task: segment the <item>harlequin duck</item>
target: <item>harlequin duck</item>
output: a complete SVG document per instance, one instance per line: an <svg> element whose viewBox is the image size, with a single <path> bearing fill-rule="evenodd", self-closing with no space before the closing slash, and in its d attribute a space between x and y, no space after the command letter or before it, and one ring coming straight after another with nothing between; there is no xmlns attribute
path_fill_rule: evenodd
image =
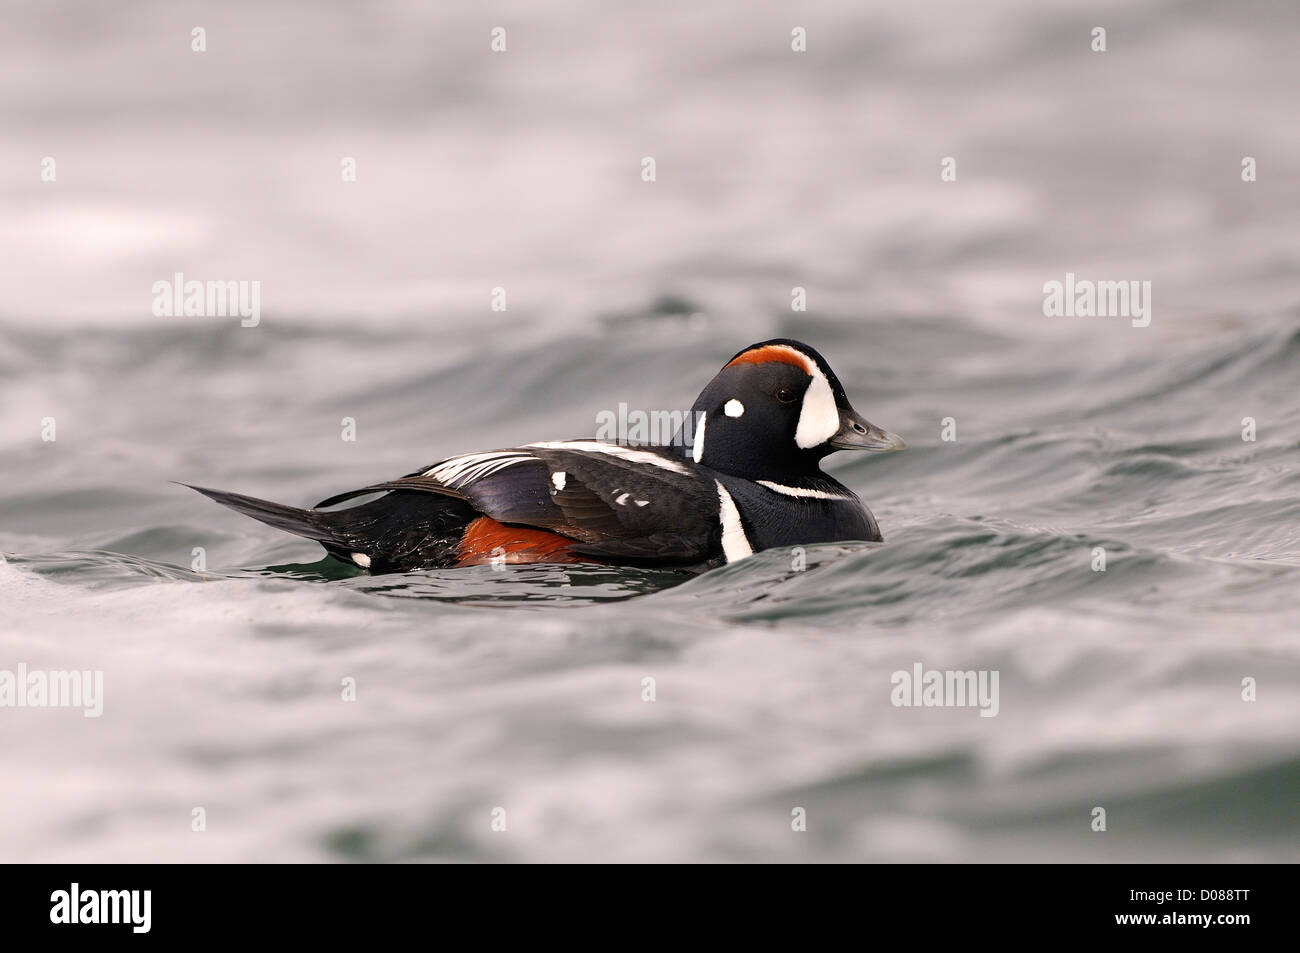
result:
<svg viewBox="0 0 1300 953"><path fill-rule="evenodd" d="M736 561L771 547L849 540L881 540L877 521L854 493L819 469L822 458L840 449L905 450L904 440L865 421L850 405L841 384L819 352L795 340L775 339L750 346L733 357L704 389L692 408L693 438L671 447L635 447L586 439L534 443L515 448L455 456L404 477L339 494L306 510L226 492L192 487L216 501L279 529L320 542L332 556L377 573L492 563L594 563L704 569ZM326 508L377 493L379 498L341 509Z"/></svg>

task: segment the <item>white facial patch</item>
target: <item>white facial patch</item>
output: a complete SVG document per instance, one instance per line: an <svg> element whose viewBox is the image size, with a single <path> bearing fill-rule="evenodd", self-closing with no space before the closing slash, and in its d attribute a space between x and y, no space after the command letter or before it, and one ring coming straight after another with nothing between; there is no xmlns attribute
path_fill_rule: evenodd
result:
<svg viewBox="0 0 1300 953"><path fill-rule="evenodd" d="M839 429L839 412L828 380L815 361L797 349L786 345L773 344L764 346L760 351L779 351L796 359L797 365L810 375L811 381L805 392L795 436L796 445L803 450L821 445L828 441Z"/></svg>
<svg viewBox="0 0 1300 953"><path fill-rule="evenodd" d="M720 481L714 480L720 502L719 517L722 529L722 545L727 564L753 555L753 549L745 534L740 515L732 497Z"/></svg>
<svg viewBox="0 0 1300 953"><path fill-rule="evenodd" d="M738 400L733 398L726 403L724 407L724 412L727 417L738 418L744 414L745 410L744 405Z"/></svg>
<svg viewBox="0 0 1300 953"><path fill-rule="evenodd" d="M706 418L704 415L700 415L697 428L694 435L692 454L692 458L696 464L701 462L704 451Z"/></svg>
<svg viewBox="0 0 1300 953"><path fill-rule="evenodd" d="M557 471L552 474L552 483L557 493L565 489L567 479L567 475L565 471Z"/></svg>
<svg viewBox="0 0 1300 953"><path fill-rule="evenodd" d="M809 360L808 372L812 379L804 395L795 436L797 447L807 449L826 443L840 428L839 411L828 380L817 365Z"/></svg>

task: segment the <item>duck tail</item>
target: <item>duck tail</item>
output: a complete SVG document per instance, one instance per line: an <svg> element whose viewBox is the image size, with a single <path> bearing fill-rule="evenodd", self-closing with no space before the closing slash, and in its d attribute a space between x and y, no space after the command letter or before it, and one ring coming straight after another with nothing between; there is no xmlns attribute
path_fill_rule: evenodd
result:
<svg viewBox="0 0 1300 953"><path fill-rule="evenodd" d="M348 542L341 520L342 512L321 512L293 507L244 495L187 484L182 484L227 507L275 528L318 542L330 549L345 547Z"/></svg>
<svg viewBox="0 0 1300 953"><path fill-rule="evenodd" d="M247 496L181 483L227 507L270 526L321 544L330 555L363 567L382 572L458 564L458 548L468 524L480 515L467 501L445 495L401 488L389 490L388 485L364 488L335 496L311 509L303 509ZM382 494L379 498L341 509L325 510L318 508L377 494Z"/></svg>

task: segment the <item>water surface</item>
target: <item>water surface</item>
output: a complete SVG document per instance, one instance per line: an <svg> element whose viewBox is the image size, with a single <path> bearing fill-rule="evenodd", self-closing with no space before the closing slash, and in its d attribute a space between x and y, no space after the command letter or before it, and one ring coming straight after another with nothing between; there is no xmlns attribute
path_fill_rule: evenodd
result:
<svg viewBox="0 0 1300 953"><path fill-rule="evenodd" d="M631 12L573 0L559 5L371 5L139 4L104 17L76 4L17 10L3 73L0 201L0 668L103 669L105 713L0 709L0 857L6 860L1144 860L1297 860L1300 828L1300 326L1297 14L1275 3L942 4L851 10L840 4L672 4ZM805 569L777 551L702 576L602 567L487 567L375 577L322 560L319 549L226 511L171 481L197 482L302 505L466 451L591 434L602 409L683 407L741 346L778 334L807 340L827 356L867 418L908 438L906 454L831 458L830 469L873 507L886 542L808 547ZM263 321L151 317L149 287L180 269L194 278L262 280ZM1065 275L1154 282L1153 322L1042 316L1042 284ZM915 665L1000 672L1000 713L893 707L890 676ZM508 24L510 52L487 53L488 27ZM792 16L809 29L809 53L789 52ZM1109 27L1108 53L1087 50L1094 20ZM209 53L189 52L189 27L207 25ZM43 155L59 159L57 185L35 176ZM339 157L358 158L358 182L338 181ZM642 156L658 158L658 182L639 180ZM791 287L808 289L809 311L790 312ZM1243 155L1258 158L1259 181L1240 181ZM487 310L495 286L509 291L506 313ZM946 155L958 157L958 181L938 180Z"/></svg>

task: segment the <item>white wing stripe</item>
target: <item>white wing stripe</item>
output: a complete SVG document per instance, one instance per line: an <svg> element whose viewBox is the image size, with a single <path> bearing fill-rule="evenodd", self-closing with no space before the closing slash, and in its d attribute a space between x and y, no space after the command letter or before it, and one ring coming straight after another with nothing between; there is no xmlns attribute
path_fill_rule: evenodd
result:
<svg viewBox="0 0 1300 953"><path fill-rule="evenodd" d="M561 450L574 452L597 453L610 455L632 462L655 466L688 476L691 472L684 466L672 460L654 453L613 444L584 440L552 441L527 444L531 448Z"/></svg>
<svg viewBox="0 0 1300 953"><path fill-rule="evenodd" d="M424 472L424 476L432 477L452 489L457 489L511 466L536 459L530 455L516 451L500 451L496 452L466 454L451 458L438 464Z"/></svg>
<svg viewBox="0 0 1300 953"><path fill-rule="evenodd" d="M512 466L539 459L521 449L464 454L447 459L424 471L422 475L436 480L451 489L460 489ZM651 452L595 441L578 440L574 441L554 441L529 444L528 448L563 450L571 452L599 454L613 456L631 463L656 467L684 475L692 473L685 466L670 459ZM558 489L563 489L565 477L564 473L556 473L551 476Z"/></svg>

